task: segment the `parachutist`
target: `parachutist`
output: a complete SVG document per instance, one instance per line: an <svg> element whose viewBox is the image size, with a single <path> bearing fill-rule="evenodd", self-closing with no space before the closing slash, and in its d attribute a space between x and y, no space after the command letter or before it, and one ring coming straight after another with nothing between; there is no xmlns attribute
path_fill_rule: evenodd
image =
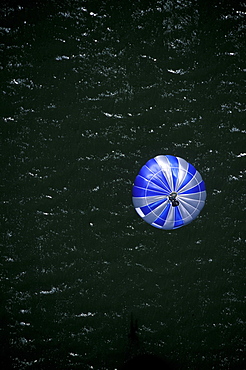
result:
<svg viewBox="0 0 246 370"><path fill-rule="evenodd" d="M179 205L179 201L177 199L176 201L177 194L176 192L172 192L169 196L169 200L171 201L173 207L175 207Z"/></svg>

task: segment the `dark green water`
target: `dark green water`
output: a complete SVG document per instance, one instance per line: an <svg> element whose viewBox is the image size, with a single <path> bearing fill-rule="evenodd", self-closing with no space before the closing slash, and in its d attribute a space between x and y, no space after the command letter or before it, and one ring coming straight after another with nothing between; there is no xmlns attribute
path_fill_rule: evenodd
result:
<svg viewBox="0 0 246 370"><path fill-rule="evenodd" d="M6 369L117 369L129 355L128 336L131 313L138 319L140 350L164 357L178 369L240 369L245 367L245 238L244 230L245 190L245 142L246 2L212 1L71 1L6 1L0 6L1 28L1 158L1 365ZM131 202L131 186L140 168L147 160L159 154L170 154L182 157L195 166L202 175L207 187L207 202L198 219L189 225L170 233L156 229L143 222L135 212Z"/></svg>

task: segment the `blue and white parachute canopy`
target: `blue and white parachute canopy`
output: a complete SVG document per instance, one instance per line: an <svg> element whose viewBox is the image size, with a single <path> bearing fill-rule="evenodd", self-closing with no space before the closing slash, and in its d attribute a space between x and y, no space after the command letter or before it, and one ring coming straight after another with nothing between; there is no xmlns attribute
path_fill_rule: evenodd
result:
<svg viewBox="0 0 246 370"><path fill-rule="evenodd" d="M154 158L149 160L141 169L135 180L132 190L132 196L133 204L138 214L148 223L157 228L168 230L179 228L189 223L197 217L205 204L206 194L205 184L200 174L193 166L181 158L169 155L159 155Z"/></svg>

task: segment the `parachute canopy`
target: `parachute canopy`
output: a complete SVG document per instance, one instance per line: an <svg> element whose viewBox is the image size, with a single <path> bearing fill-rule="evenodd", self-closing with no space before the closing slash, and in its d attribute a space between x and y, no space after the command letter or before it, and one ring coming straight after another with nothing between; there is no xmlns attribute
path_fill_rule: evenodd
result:
<svg viewBox="0 0 246 370"><path fill-rule="evenodd" d="M205 204L206 194L205 184L200 174L193 165L181 158L169 155L159 155L154 158L149 160L141 169L136 178L132 190L132 199L136 212L148 223L157 228L168 230L179 228L189 223L197 217Z"/></svg>

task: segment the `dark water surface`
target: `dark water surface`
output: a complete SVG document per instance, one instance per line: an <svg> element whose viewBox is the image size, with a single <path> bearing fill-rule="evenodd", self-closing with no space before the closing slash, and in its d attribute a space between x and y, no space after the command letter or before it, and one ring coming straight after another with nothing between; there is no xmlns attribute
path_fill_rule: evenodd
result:
<svg viewBox="0 0 246 370"><path fill-rule="evenodd" d="M6 1L0 6L1 32L1 168L1 363L5 369L118 369L129 356L128 337L131 313L138 320L139 350L164 357L179 369L239 369L245 367L245 236L244 232L245 188L245 146L246 4L242 1L106 1ZM131 186L140 168L149 158L161 154L170 154L182 157L195 166L202 175L207 187L207 202L198 219L189 225L170 233L156 229L145 223L135 212L131 202Z"/></svg>

